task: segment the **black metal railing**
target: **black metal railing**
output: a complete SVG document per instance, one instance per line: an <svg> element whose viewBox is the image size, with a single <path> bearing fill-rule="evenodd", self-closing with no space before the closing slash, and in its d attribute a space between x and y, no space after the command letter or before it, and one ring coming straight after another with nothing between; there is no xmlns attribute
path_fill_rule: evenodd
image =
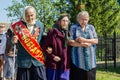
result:
<svg viewBox="0 0 120 80"><path fill-rule="evenodd" d="M115 33L113 37L99 38L99 42L97 46L97 51L96 49L97 53L96 51L97 55L96 53L97 57L97 61L104 61L105 63L105 67L107 70L108 62L111 61L112 61L115 69L116 67L116 60L119 59L120 59L120 36L117 35L117 37Z"/></svg>

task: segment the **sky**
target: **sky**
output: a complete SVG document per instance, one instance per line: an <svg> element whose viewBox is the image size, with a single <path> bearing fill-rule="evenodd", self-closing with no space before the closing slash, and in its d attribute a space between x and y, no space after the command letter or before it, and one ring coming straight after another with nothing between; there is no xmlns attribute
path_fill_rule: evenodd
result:
<svg viewBox="0 0 120 80"><path fill-rule="evenodd" d="M8 18L7 15L8 12L4 9L12 5L12 0L0 0L0 22L8 22L9 23L11 19L12 21L12 18ZM21 1L19 0L18 0L16 1Z"/></svg>

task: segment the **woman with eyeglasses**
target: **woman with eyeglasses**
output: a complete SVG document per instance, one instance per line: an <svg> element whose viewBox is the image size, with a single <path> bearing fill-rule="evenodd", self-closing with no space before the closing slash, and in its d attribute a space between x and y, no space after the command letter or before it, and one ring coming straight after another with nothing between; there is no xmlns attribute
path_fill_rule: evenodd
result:
<svg viewBox="0 0 120 80"><path fill-rule="evenodd" d="M68 44L68 40L70 36L68 31L69 19L68 14L64 13L62 14L61 14L58 20L55 24L52 29L50 29L45 39L43 44L43 48L46 54L46 59L45 63L46 67L47 80L69 80L69 77L70 69L69 63L70 59L69 61L70 56L69 58L70 54Z"/></svg>

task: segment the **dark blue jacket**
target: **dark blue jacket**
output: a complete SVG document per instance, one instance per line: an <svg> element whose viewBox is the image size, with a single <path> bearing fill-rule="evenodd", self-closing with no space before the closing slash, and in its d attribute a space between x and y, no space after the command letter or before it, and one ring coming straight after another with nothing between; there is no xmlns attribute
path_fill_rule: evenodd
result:
<svg viewBox="0 0 120 80"><path fill-rule="evenodd" d="M21 44L19 41L17 44L18 52L17 57L17 61L18 67L25 68L30 68L32 64L35 66L42 66L43 64L32 57L25 49ZM36 24L35 24L38 28L39 26L40 32L37 38L38 43L40 43L41 38L43 33L43 24L41 22L37 21L36 20ZM26 25L26 24L24 21L23 23Z"/></svg>

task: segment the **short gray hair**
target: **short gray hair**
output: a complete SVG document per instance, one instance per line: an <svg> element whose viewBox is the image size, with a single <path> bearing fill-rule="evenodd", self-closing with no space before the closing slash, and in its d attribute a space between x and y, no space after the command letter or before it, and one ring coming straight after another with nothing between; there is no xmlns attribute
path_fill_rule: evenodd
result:
<svg viewBox="0 0 120 80"><path fill-rule="evenodd" d="M87 16L89 20L89 13L86 11L82 11L78 13L77 18L77 22L81 16Z"/></svg>

